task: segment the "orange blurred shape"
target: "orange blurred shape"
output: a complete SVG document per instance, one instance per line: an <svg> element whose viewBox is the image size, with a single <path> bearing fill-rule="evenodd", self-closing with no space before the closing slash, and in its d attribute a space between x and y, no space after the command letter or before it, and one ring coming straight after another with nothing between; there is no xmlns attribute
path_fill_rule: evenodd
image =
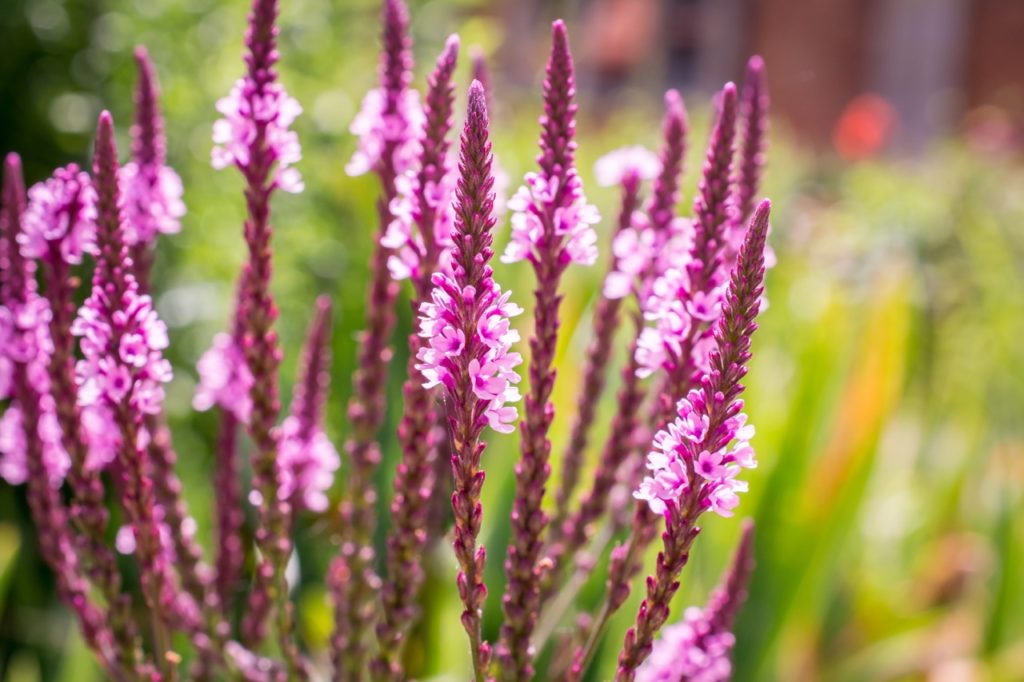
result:
<svg viewBox="0 0 1024 682"><path fill-rule="evenodd" d="M618 73L630 70L646 58L655 42L660 20L659 4L653 0L597 0L591 7L586 33L587 51L595 67L602 72Z"/></svg>
<svg viewBox="0 0 1024 682"><path fill-rule="evenodd" d="M857 96L847 104L836 123L833 133L833 144L838 154L847 161L854 161L866 159L876 154L883 148L891 133L896 120L895 110L883 97L872 93L866 93Z"/></svg>

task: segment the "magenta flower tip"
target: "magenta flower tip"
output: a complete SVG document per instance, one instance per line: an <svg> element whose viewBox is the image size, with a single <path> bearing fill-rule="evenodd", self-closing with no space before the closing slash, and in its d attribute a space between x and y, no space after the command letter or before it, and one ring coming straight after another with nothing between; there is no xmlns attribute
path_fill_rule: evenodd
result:
<svg viewBox="0 0 1024 682"><path fill-rule="evenodd" d="M666 137L674 135L679 136L684 135L688 127L688 117L683 98L678 91L674 89L670 89L665 94L664 101L666 110L664 127Z"/></svg>
<svg viewBox="0 0 1024 682"><path fill-rule="evenodd" d="M56 260L61 260L69 264L81 263L83 253L93 253L95 244L96 194L88 175L73 163L66 167L57 169L50 178L35 185L27 191L29 200L19 241L22 254L27 258L45 260L51 264Z"/></svg>
<svg viewBox="0 0 1024 682"><path fill-rule="evenodd" d="M291 412L282 425L278 459L281 481L278 493L280 499L289 500L294 508L320 512L326 510L328 503L326 492L334 482L334 474L340 465L340 456L323 429L323 413L330 382L330 361L329 342L332 304L328 296L322 295L317 298L303 353L299 380L296 385Z"/></svg>
<svg viewBox="0 0 1024 682"><path fill-rule="evenodd" d="M101 183L99 179L101 174L114 172L115 177L118 164L118 159L116 141L114 135L114 126L112 116L108 110L103 110L98 117L95 139L94 160L94 173L97 177L97 184Z"/></svg>
<svg viewBox="0 0 1024 682"><path fill-rule="evenodd" d="M460 35L453 33L446 38L445 47L442 53L444 61L447 61L455 58L461 43Z"/></svg>
<svg viewBox="0 0 1024 682"><path fill-rule="evenodd" d="M731 678L732 668L730 656L736 640L732 632L733 622L746 596L746 587L753 569L753 522L747 518L743 524L741 540L725 573L703 609L693 607L687 608L681 620L665 629L660 638L654 644L649 657L637 671L636 682L663 682L667 680L699 680L703 682L726 682Z"/></svg>
<svg viewBox="0 0 1024 682"><path fill-rule="evenodd" d="M332 308L332 303L330 298L331 297L325 294L320 294L315 301L315 307L318 315L329 315Z"/></svg>
<svg viewBox="0 0 1024 682"><path fill-rule="evenodd" d="M159 88L155 68L145 47L140 45L135 48L134 53L138 74L138 81L135 94L136 120L132 132L134 143L133 153L139 163L157 165L162 165L164 160L163 124L158 110Z"/></svg>
<svg viewBox="0 0 1024 682"><path fill-rule="evenodd" d="M747 68L746 72L747 78L756 77L758 78L763 77L765 70L765 63L763 58L759 55L752 55L747 63Z"/></svg>
<svg viewBox="0 0 1024 682"><path fill-rule="evenodd" d="M382 55L381 72L381 83L384 90L390 93L398 93L405 89L411 80L412 59L409 32L409 13L405 0L385 0L383 8L384 21L383 44L384 50Z"/></svg>
<svg viewBox="0 0 1024 682"><path fill-rule="evenodd" d="M474 79L469 87L468 98L468 111L467 115L470 121L474 121L473 126L478 129L480 125L485 127L489 125L488 119L486 90L481 81Z"/></svg>
<svg viewBox="0 0 1024 682"><path fill-rule="evenodd" d="M5 184L8 177L15 181L20 182L21 170L21 160L19 155L15 152L9 152L5 157L4 169L5 173Z"/></svg>
<svg viewBox="0 0 1024 682"><path fill-rule="evenodd" d="M568 35L566 26L563 19L557 19L552 22L552 37L554 42L559 48L568 51Z"/></svg>

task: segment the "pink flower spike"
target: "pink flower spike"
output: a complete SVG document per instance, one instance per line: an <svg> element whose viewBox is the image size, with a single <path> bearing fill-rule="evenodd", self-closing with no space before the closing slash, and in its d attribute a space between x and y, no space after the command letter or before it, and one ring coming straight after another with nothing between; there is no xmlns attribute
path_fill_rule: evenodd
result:
<svg viewBox="0 0 1024 682"><path fill-rule="evenodd" d="M213 344L198 361L197 368L200 378L193 401L193 407L198 411L205 411L217 405L231 413L242 424L248 423L252 408L251 389L253 378L243 354L232 336L226 333L219 333L214 337Z"/></svg>
<svg viewBox="0 0 1024 682"><path fill-rule="evenodd" d="M702 377L699 387L678 404L678 419L655 437L654 444L661 451L649 458L650 475L640 484L635 497L646 501L651 512L663 514L666 526L655 572L647 581L646 596L637 613L635 624L627 633L618 660L617 680L635 680L638 669L651 653L655 637L669 615L669 605L679 586L678 577L688 561L690 549L699 531L697 523L705 509L724 517L730 517L739 503L739 494L747 491L749 484L736 478L741 469L740 458L747 467L756 465L747 440L738 441L739 459L727 447L740 436L752 435L740 414L742 385L750 355L750 344L763 290L766 240L769 224L770 203L764 200L755 211L730 279L721 316L715 324L713 334L716 346L709 359L709 372ZM692 429L695 415L709 419L703 437L697 442L677 436ZM689 486L676 486L681 471L698 474ZM706 652L700 648L690 662L703 666ZM696 613L686 621L691 628L697 621Z"/></svg>
<svg viewBox="0 0 1024 682"><path fill-rule="evenodd" d="M597 259L596 236L592 227L601 220L597 208L587 202L574 162L575 94L575 74L564 23L556 21L552 27L553 44L545 84L545 112L541 119L542 130L538 160L540 172L527 173L524 184L506 205L513 212L511 240L501 259L507 263L528 260L537 267L552 260L560 273L571 262L591 266Z"/></svg>
<svg viewBox="0 0 1024 682"><path fill-rule="evenodd" d="M96 210L95 205L96 196L88 174L72 164L55 171L52 177L33 186L28 193L29 203L24 219L23 231L19 235L19 243L24 258L45 260L53 262L58 258L69 264L81 263L83 253L90 253L94 250Z"/></svg>
<svg viewBox="0 0 1024 682"><path fill-rule="evenodd" d="M293 509L307 509L314 512L324 512L328 504L326 492L333 483L334 474L340 465L340 456L323 430L323 414L330 382L330 338L331 306L329 297L322 296L317 299L315 314L310 326L302 356L300 376L297 382L290 415L282 426L281 441L278 465L282 473L282 483L278 493L280 499L291 501Z"/></svg>
<svg viewBox="0 0 1024 682"><path fill-rule="evenodd" d="M669 268L681 266L688 251L688 234L684 223L674 216L679 197L679 184L685 152L688 122L682 100L677 91L671 90L665 94L665 113L662 125L664 143L655 162L637 157L637 151L624 154L634 164L644 163L646 173L653 173L654 183L652 194L645 211L633 213L630 226L618 233L613 244L616 266L606 280L605 290L607 295L623 298L631 291L635 291L642 308L646 307L655 280Z"/></svg>
<svg viewBox="0 0 1024 682"><path fill-rule="evenodd" d="M474 669L477 679L483 679L490 654L490 646L481 639L481 612L487 591L483 581L485 549L476 545L481 519L480 488L484 475L480 468L480 457L486 445L480 436L487 425L502 433L510 432L517 413L508 403L520 399L514 384L520 380L514 369L522 359L509 348L518 337L509 329L507 318L521 310L510 304L493 277L489 262L492 256L492 231L495 223L492 165L485 92L478 81L470 86L468 112L462 136L451 274L437 273L433 278L432 302L422 305L420 323L421 335L460 339L457 351L445 349L443 344L420 348L418 368L429 385L442 384L451 402L448 417L454 452L451 460L456 487L452 499L455 522L455 551L461 570L458 579L460 596L465 606L461 620L470 640Z"/></svg>

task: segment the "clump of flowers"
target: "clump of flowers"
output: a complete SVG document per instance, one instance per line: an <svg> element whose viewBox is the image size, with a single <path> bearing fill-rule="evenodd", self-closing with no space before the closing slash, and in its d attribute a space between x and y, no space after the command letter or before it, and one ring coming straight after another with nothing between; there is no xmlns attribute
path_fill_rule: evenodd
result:
<svg viewBox="0 0 1024 682"><path fill-rule="evenodd" d="M662 546L635 619L619 650L616 680L725 680L731 673L732 629L753 566L749 523L730 569L707 605L665 626L704 513L733 516L747 487L741 473L757 463L741 395L763 297L770 203L757 200L764 161L767 100L762 60L752 58L743 87L724 86L690 218L677 215L689 126L680 94L668 91L658 153L633 145L604 155L593 170L599 185L620 194L575 405L570 435L548 505L563 276L570 266L597 264L600 216L585 194L576 161L576 76L567 27L555 21L542 95L537 166L507 203L511 226L502 261L528 264L536 281L524 376L519 298L497 281L492 266L503 173L495 167L488 101L496 92L481 55L475 56L458 146L454 147L460 41L448 37L421 94L413 85L410 18L403 0L383 0L380 77L351 126L359 147L345 168L350 175L372 173L381 187L368 276L366 313L341 448L331 440L336 418L325 410L331 381L332 299L322 294L314 305L288 412L282 412L279 370L284 354L272 292L273 250L273 194L302 192L301 147L293 124L303 109L278 78L277 0L253 0L245 42L245 73L214 107L212 166L239 170L244 180L246 258L238 277L233 316L197 361L193 408L219 420L214 452L216 552L208 565L176 473L178 458L165 412L165 388L175 372L165 356L172 339L154 306L150 275L159 236L189 229L180 180L169 164L155 70L144 48L135 51L139 74L130 158L121 164L110 113L100 115L91 173L69 164L25 192L17 155L6 158L0 214L0 478L26 488L43 558L54 572L58 591L110 679L167 682L181 678L265 680L405 680L419 674L406 650L427 602L421 594L430 564L422 559L453 520L450 543L459 569L454 577L474 680L582 679L644 567L645 550L661 535ZM483 626L488 591L482 498L489 431L519 438L499 630ZM338 545L325 577L335 620L325 653L301 640L289 569L297 565L294 531L308 516ZM581 474L620 335L628 338L613 417L590 480ZM418 319L408 342L401 405L387 405L398 304L404 287ZM611 541L605 598L592 613L576 597ZM395 475L379 472L387 412L399 413ZM387 533L378 533L376 480L391 479ZM145 611L133 608L123 561L134 561ZM86 268L93 272L88 292L77 291ZM123 520L115 532L108 497Z"/></svg>

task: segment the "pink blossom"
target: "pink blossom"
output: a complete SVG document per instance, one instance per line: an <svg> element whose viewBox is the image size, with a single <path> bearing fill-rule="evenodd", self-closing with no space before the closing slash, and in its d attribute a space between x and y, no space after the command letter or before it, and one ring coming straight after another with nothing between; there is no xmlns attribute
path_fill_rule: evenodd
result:
<svg viewBox="0 0 1024 682"><path fill-rule="evenodd" d="M505 404L519 401L520 395L516 385L520 379L514 368L522 362L521 354L510 351L511 345L519 341L519 333L509 325L509 319L521 313L523 309L509 301L509 292L502 293L499 285L490 277L486 289L479 293L471 285L460 291L453 278L443 273L434 273L432 299L420 307L420 336L428 340L428 344L419 350L417 357L420 361L417 367L426 379L424 386L428 388L441 384L452 390L459 375L461 362L465 361L468 348L470 356L467 366L473 393L484 406L483 416L492 429L502 433L513 432L517 411ZM475 323L468 326L476 331L472 339L465 338L463 322L471 315Z"/></svg>
<svg viewBox="0 0 1024 682"><path fill-rule="evenodd" d="M40 259L49 257L52 242L59 242L59 256L68 263L76 264L81 262L83 253L92 253L94 249L96 210L95 206L96 194L91 184L88 174L73 164L55 171L52 177L33 186L28 192L29 201L18 240L23 256L28 259Z"/></svg>
<svg viewBox="0 0 1024 682"><path fill-rule="evenodd" d="M124 241L129 245L150 243L160 234L173 234L180 231L180 220L187 210L182 199L183 189L181 179L173 169L165 165L151 169L142 169L136 162L128 162L119 169L118 179L124 214Z"/></svg>
<svg viewBox="0 0 1024 682"><path fill-rule="evenodd" d="M727 517L738 504L738 493L747 491L747 483L736 478L742 469L756 468L757 462L749 442L754 434L753 427L746 424L746 416L740 412L726 419L713 434L709 433L709 407L703 388L693 390L677 404L677 417L654 436L653 442L654 450L648 455L647 466L651 473L643 481L633 496L647 502L654 513L664 514L668 508L668 504L692 493L691 486L698 486L702 508ZM712 442L722 444L712 451L707 445Z"/></svg>
<svg viewBox="0 0 1024 682"><path fill-rule="evenodd" d="M393 163L396 174L400 175L414 166L418 154L424 121L424 116L417 91L405 88L398 96L396 112L386 113L387 95L384 89L378 88L368 91L364 98L361 109L350 126L350 132L359 137L359 146L344 169L351 176L358 176L374 170L380 162L388 145L393 145Z"/></svg>
<svg viewBox="0 0 1024 682"><path fill-rule="evenodd" d="M32 425L25 425L20 406L15 404L8 407L0 421L0 477L12 485L20 485L26 481L28 474L26 431ZM42 445L43 466L48 474L50 484L54 487L60 486L70 466L70 457L63 447L61 440L61 432L54 409L56 409L51 395L45 393L41 398L39 421L35 424L36 436Z"/></svg>
<svg viewBox="0 0 1024 682"><path fill-rule="evenodd" d="M339 454L320 426L313 429L311 434L304 436L301 421L295 416L288 416L281 426L281 439L278 460L281 482L278 493L280 500L292 500L310 511L321 512L327 509L328 501L326 494L333 483L335 473L341 464Z"/></svg>
<svg viewBox="0 0 1024 682"><path fill-rule="evenodd" d="M418 179L416 171L407 169L395 179L396 196L391 202L390 207L393 218L380 241L381 245L393 251L388 260L388 268L393 278L399 280L422 277L421 264L426 254L424 242L416 227L419 218L417 206ZM445 172L440 183L429 183L424 193L425 199L434 212L433 241L439 249L437 271L450 272L451 260L452 232L455 214L453 201L458 170L450 156L446 161Z"/></svg>
<svg viewBox="0 0 1024 682"><path fill-rule="evenodd" d="M735 637L729 632L720 632L715 630L707 611L691 606L685 612L682 621L665 628L660 638L655 642L649 657L636 673L636 682L726 682L730 679L732 670L729 656L735 643Z"/></svg>
<svg viewBox="0 0 1024 682"><path fill-rule="evenodd" d="M673 373L690 362L702 372L706 372L708 354L715 344L710 332L713 324L720 316L726 288L724 283L707 291L693 288L686 267L671 267L654 281L644 304L644 317L654 325L645 329L638 347L637 358L640 365L639 376L647 376L662 368ZM690 357L683 357L688 351Z"/></svg>
<svg viewBox="0 0 1024 682"><path fill-rule="evenodd" d="M50 390L49 362L54 350L50 331L51 309L48 301L37 294L34 277L34 264L30 261L21 263L26 280L20 297L11 296L6 304L0 306L0 399L13 397L15 368L22 367L27 384L38 398L35 423L23 424L22 409L16 402L7 409L0 424L0 476L12 484L24 483L28 470L26 437L32 437L41 443L42 463L52 486L59 486L70 466L70 458L63 446L61 432L56 415L56 404ZM27 436L25 429L35 430L34 434Z"/></svg>
<svg viewBox="0 0 1024 682"><path fill-rule="evenodd" d="M690 220L682 217L674 218L665 230L654 229L647 213L636 211L633 216L631 226L620 231L613 240L612 249L616 259L616 269L610 272L606 278L604 292L610 298L623 298L632 292L636 293L642 308L646 308L655 283L659 277L671 269L681 269L690 259L690 249L692 242L692 224Z"/></svg>
<svg viewBox="0 0 1024 682"><path fill-rule="evenodd" d="M220 333L214 337L212 346L203 354L197 365L200 378L192 406L199 411L205 411L216 405L233 414L241 423L248 423L252 407L251 390L253 379L242 352L230 334Z"/></svg>
<svg viewBox="0 0 1024 682"><path fill-rule="evenodd" d="M218 100L216 108L224 116L214 123L213 138L216 145L212 152L212 166L219 170L234 165L244 172L252 166L254 153L269 154L269 162L277 165L273 174L273 186L290 193L300 193L304 187L300 173L292 166L301 159L301 148L297 134L289 128L303 109L298 101L288 95L278 82L265 83L260 89L249 77L237 80L228 96ZM261 145L260 149L253 148L257 143ZM262 131L262 140L258 139Z"/></svg>
<svg viewBox="0 0 1024 682"><path fill-rule="evenodd" d="M9 484L15 486L25 483L28 476L25 433L23 427L21 409L16 405L10 405L0 418L0 476Z"/></svg>
<svg viewBox="0 0 1024 682"><path fill-rule="evenodd" d="M527 260L537 263L541 257L541 250L551 248L546 241L552 239L556 240L559 265L564 266L571 262L591 266L597 259L597 238L592 226L600 222L600 215L595 206L589 204L583 194L582 185L574 169L570 169L563 188L558 177L548 178L539 173L527 173L525 183L507 203L507 208L513 212L511 238L501 259L505 263Z"/></svg>
<svg viewBox="0 0 1024 682"><path fill-rule="evenodd" d="M163 397L163 385L173 377L170 363L161 354L168 344L166 325L158 318L149 295L139 295L135 280L128 275L126 289L121 301L111 302L103 287L96 287L83 305L71 329L72 334L81 338L82 359L77 363L76 372L79 387L79 403L84 406L99 404L117 405L126 399L135 408L146 414L158 413Z"/></svg>
<svg viewBox="0 0 1024 682"><path fill-rule="evenodd" d="M109 407L99 403L82 407L80 414L82 428L89 447L85 468L91 471L99 471L103 469L114 460L121 445L120 429L116 423L114 416Z"/></svg>

